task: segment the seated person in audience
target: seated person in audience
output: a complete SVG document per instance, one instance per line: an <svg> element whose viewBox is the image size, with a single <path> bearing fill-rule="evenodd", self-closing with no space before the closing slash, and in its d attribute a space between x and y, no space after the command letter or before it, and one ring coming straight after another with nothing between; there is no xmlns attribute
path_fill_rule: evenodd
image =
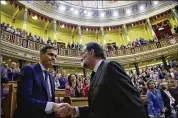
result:
<svg viewBox="0 0 178 118"><path fill-rule="evenodd" d="M56 71L52 70L51 72L50 70L50 73L55 79L56 75Z"/></svg>
<svg viewBox="0 0 178 118"><path fill-rule="evenodd" d="M4 29L5 29L5 24L6 26L5 22L2 22L1 24L1 28Z"/></svg>
<svg viewBox="0 0 178 118"><path fill-rule="evenodd" d="M9 27L9 24L8 24L4 26L4 30L5 28L6 32Z"/></svg>
<svg viewBox="0 0 178 118"><path fill-rule="evenodd" d="M155 82L151 79L149 79L147 83L148 90L146 96L147 106L148 114L150 118L155 118L159 117L158 118L162 116L164 113L165 112L163 100L161 93L161 91L160 90L156 88L156 86Z"/></svg>
<svg viewBox="0 0 178 118"><path fill-rule="evenodd" d="M73 74L70 74L68 77L68 82L65 88L66 95L70 97L79 97L79 92L77 86L77 75Z"/></svg>
<svg viewBox="0 0 178 118"><path fill-rule="evenodd" d="M8 68L1 67L0 65L0 70L1 76L0 74L1 84L1 103L2 103L2 99L3 100L5 96L4 95L3 83L8 83L7 69ZM1 115L3 114L2 104L1 105ZM3 116L1 116L1 117L2 117Z"/></svg>
<svg viewBox="0 0 178 118"><path fill-rule="evenodd" d="M32 39L34 42L37 42L37 35L34 35Z"/></svg>
<svg viewBox="0 0 178 118"><path fill-rule="evenodd" d="M3 97L3 83L8 83L9 80L7 74L7 68L1 67L0 65L1 78L1 100Z"/></svg>
<svg viewBox="0 0 178 118"><path fill-rule="evenodd" d="M61 70L61 77L59 79L60 86L59 89L65 89L65 86L68 81L67 77L66 76L66 71L65 70Z"/></svg>
<svg viewBox="0 0 178 118"><path fill-rule="evenodd" d="M15 31L13 27L14 26L9 26L9 28L8 26L6 30L11 33L14 33Z"/></svg>
<svg viewBox="0 0 178 118"><path fill-rule="evenodd" d="M36 42L39 43L40 43L40 37L39 35L36 39Z"/></svg>
<svg viewBox="0 0 178 118"><path fill-rule="evenodd" d="M21 34L19 28L17 28L15 32L16 35L20 36Z"/></svg>
<svg viewBox="0 0 178 118"><path fill-rule="evenodd" d="M83 80L82 76L78 75L77 82L77 88L79 92L79 97L82 97L83 95Z"/></svg>
<svg viewBox="0 0 178 118"><path fill-rule="evenodd" d="M50 37L48 37L47 43L48 45L52 45L52 42Z"/></svg>
<svg viewBox="0 0 178 118"><path fill-rule="evenodd" d="M21 33L21 36L24 38L28 37L26 35L26 31L24 29Z"/></svg>
<svg viewBox="0 0 178 118"><path fill-rule="evenodd" d="M16 64L17 63L13 62L12 61L11 66L7 71L7 75L9 79L9 81L16 81L19 73L20 71L17 67L16 69Z"/></svg>
<svg viewBox="0 0 178 118"><path fill-rule="evenodd" d="M57 48L58 48L58 45L56 40L55 39L52 45Z"/></svg>
<svg viewBox="0 0 178 118"><path fill-rule="evenodd" d="M175 108L173 108L175 101L175 100L172 96L168 90L167 82L162 83L160 85L161 91L161 95L162 95L165 108L165 116L166 118L171 116L171 111Z"/></svg>
<svg viewBox="0 0 178 118"><path fill-rule="evenodd" d="M87 77L84 79L83 90L83 97L88 97L88 93L90 84L90 79L91 78Z"/></svg>
<svg viewBox="0 0 178 118"><path fill-rule="evenodd" d="M32 37L31 31L27 37L28 40L33 40L33 35Z"/></svg>
<svg viewBox="0 0 178 118"><path fill-rule="evenodd" d="M56 74L55 79L54 83L55 81L55 89L59 89L60 85L59 80L60 74Z"/></svg>

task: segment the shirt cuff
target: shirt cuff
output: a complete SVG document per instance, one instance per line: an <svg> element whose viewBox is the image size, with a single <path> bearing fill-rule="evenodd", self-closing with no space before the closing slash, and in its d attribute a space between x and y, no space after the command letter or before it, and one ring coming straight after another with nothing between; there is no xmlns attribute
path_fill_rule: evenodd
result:
<svg viewBox="0 0 178 118"><path fill-rule="evenodd" d="M80 115L78 107L75 107L76 113L74 116L75 117L79 117Z"/></svg>
<svg viewBox="0 0 178 118"><path fill-rule="evenodd" d="M47 102L45 110L45 112L50 114L51 112L52 114L52 110L54 102Z"/></svg>

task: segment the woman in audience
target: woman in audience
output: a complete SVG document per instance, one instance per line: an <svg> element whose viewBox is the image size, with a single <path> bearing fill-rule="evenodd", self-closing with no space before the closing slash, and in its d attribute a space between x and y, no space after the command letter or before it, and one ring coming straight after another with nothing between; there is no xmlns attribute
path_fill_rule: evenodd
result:
<svg viewBox="0 0 178 118"><path fill-rule="evenodd" d="M160 90L156 88L156 86L155 82L151 79L149 79L147 83L148 90L146 96L147 106L148 114L150 117L151 118L160 118L164 113L165 112L163 100L161 93L161 91Z"/></svg>
<svg viewBox="0 0 178 118"><path fill-rule="evenodd" d="M83 92L83 97L88 97L88 92L90 84L90 79L91 78L87 77L84 79Z"/></svg>
<svg viewBox="0 0 178 118"><path fill-rule="evenodd" d="M78 77L77 84L76 83L79 94L79 97L82 97L83 95L83 80L82 76L79 75Z"/></svg>
<svg viewBox="0 0 178 118"><path fill-rule="evenodd" d="M77 75L73 74L70 74L68 77L68 83L66 84L65 91L66 95L70 97L79 97L79 91L78 91L76 83L77 79Z"/></svg>

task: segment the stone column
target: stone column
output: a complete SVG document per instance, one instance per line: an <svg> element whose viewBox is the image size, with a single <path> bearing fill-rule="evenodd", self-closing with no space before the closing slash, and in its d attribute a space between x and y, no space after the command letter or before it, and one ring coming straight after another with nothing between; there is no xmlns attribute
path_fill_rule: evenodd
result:
<svg viewBox="0 0 178 118"><path fill-rule="evenodd" d="M25 6L24 15L24 22L23 29L26 30L27 17L28 15L27 16L28 10L27 6Z"/></svg>
<svg viewBox="0 0 178 118"><path fill-rule="evenodd" d="M152 37L153 35L155 39L156 38L157 41L158 39L154 31L153 30L151 23L149 18L147 18L147 22L149 27L151 31Z"/></svg>
<svg viewBox="0 0 178 118"><path fill-rule="evenodd" d="M124 31L126 35L127 40L129 43L130 39L130 37L129 39L127 28L125 24L123 24Z"/></svg>
<svg viewBox="0 0 178 118"><path fill-rule="evenodd" d="M177 19L178 19L178 15L174 7L172 10L172 11L176 18Z"/></svg>

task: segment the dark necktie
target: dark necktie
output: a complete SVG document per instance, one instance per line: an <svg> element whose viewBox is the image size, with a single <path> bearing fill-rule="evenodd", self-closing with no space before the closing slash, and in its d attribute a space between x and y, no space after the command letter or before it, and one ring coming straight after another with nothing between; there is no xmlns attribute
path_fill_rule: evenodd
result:
<svg viewBox="0 0 178 118"><path fill-rule="evenodd" d="M91 77L91 81L92 81L95 74L94 70L93 72L92 70Z"/></svg>
<svg viewBox="0 0 178 118"><path fill-rule="evenodd" d="M44 72L45 74L45 85L47 92L48 97L48 101L51 101L50 92L48 81L49 74L48 71L45 70Z"/></svg>

